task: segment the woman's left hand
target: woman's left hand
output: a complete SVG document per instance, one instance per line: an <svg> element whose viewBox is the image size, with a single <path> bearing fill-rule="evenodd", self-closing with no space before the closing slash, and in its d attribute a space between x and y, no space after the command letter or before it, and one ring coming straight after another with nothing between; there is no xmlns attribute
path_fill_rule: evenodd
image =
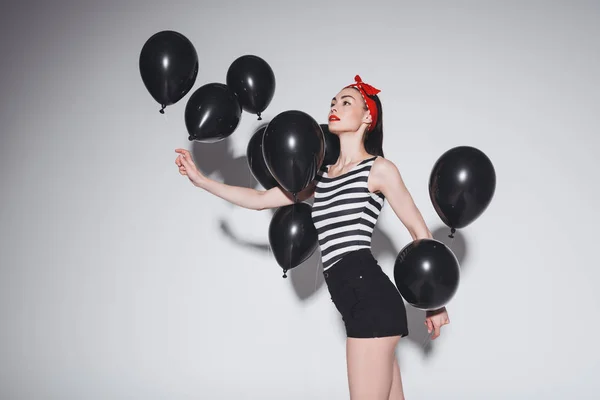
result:
<svg viewBox="0 0 600 400"><path fill-rule="evenodd" d="M450 323L445 307L441 307L443 308L433 311L428 311L426 315L425 325L428 327L428 333L435 332L431 338L433 340L440 336L440 327Z"/></svg>

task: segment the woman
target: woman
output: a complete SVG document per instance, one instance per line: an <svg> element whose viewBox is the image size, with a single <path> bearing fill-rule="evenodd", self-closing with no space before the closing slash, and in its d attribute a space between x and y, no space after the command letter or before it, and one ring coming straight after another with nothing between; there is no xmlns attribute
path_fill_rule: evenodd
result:
<svg viewBox="0 0 600 400"><path fill-rule="evenodd" d="M326 282L333 302L341 314L346 326L347 338L346 346L349 389L351 400L373 400L404 399L400 372L395 353L395 348L401 337L408 335L406 311L403 301L395 286L383 271L371 253L371 235L385 198L414 239L433 238L405 185L395 164L383 157L382 142L382 107L377 95L380 91L363 82L357 74L354 83L345 87L333 98L330 107L328 128L340 141L340 156L335 164L321 168L312 184L296 197L300 202L314 196L312 216L317 231ZM207 178L198 171L189 152L182 149L175 149L179 154L176 161L180 173L188 178L195 185L233 204L250 209L260 210L293 204L293 197L277 187L264 191L228 185ZM425 323L434 340L439 336L441 326L449 323L447 311L443 308L434 312L427 312Z"/></svg>

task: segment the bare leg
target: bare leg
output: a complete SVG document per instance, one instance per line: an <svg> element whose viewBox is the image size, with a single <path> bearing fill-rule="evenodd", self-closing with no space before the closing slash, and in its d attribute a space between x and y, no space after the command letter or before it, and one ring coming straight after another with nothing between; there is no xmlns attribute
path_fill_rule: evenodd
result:
<svg viewBox="0 0 600 400"><path fill-rule="evenodd" d="M348 379L351 400L388 400L392 386L395 354L395 348L400 338L398 335L393 337L373 338L347 338L347 357Z"/></svg>
<svg viewBox="0 0 600 400"><path fill-rule="evenodd" d="M403 391L401 376L399 365L396 357L394 355L393 368L393 377L390 394L389 396L389 400L403 400L405 399Z"/></svg>

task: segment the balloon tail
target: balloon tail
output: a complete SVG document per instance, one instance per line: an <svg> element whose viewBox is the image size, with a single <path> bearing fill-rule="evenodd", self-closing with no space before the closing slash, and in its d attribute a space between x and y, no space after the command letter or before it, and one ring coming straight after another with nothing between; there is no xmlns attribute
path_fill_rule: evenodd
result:
<svg viewBox="0 0 600 400"><path fill-rule="evenodd" d="M454 233L456 232L455 228L451 228L451 234L447 237L454 238Z"/></svg>

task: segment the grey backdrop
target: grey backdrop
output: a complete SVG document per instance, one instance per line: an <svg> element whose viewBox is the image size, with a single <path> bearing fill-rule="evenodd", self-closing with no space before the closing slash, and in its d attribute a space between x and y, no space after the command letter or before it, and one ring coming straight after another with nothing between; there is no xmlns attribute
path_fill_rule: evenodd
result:
<svg viewBox="0 0 600 400"><path fill-rule="evenodd" d="M255 186L245 161L246 142L261 122L247 112L235 133L223 142L207 145L189 143L182 114L190 94L161 115L141 81L137 62L142 45L152 34L168 28L185 34L197 48L201 65L193 91L207 82L223 82L230 63L242 54L256 54L268 61L277 76L277 90L263 122L288 109L301 109L325 123L330 98L356 74L383 91L386 156L396 163L434 235L452 246L461 262L462 280L457 295L448 306L451 323L438 340L428 343L422 313L409 307L411 336L401 341L398 350L407 399L535 399L596 398L599 348L597 339L600 271L597 257L600 94L600 6L598 2L485 1L425 2L154 2L130 1L111 4L24 3L2 9L0 55L2 93L0 152L0 397L4 399L348 399L343 327L320 276L318 253L284 279L268 247L267 231L272 211L256 212L237 208L192 186L174 167L175 147L191 148L200 168L214 178L236 185ZM444 151L459 144L475 146L489 155L497 170L497 191L490 208L451 243L428 198L427 181L432 165ZM385 271L392 276L395 255L411 238L387 204L374 239L374 250Z"/></svg>

